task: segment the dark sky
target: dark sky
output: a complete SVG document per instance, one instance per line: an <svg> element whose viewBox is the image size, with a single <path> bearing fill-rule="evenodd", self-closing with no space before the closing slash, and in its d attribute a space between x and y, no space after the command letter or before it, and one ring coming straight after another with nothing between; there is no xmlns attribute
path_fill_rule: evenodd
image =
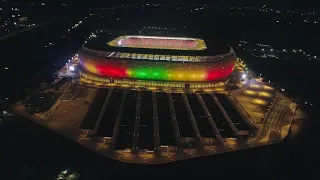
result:
<svg viewBox="0 0 320 180"><path fill-rule="evenodd" d="M105 4L109 5L113 3L121 3L125 4L128 3L132 4L139 3L203 3L218 4L222 3L227 4L241 5L262 6L265 4L274 8L294 8L305 9L320 10L320 0L0 0L3 1L29 1L38 2L42 1L46 2L47 1L51 1L57 3L71 3L77 6L78 5L82 5L87 7L92 5L95 4L100 4L101 6L101 1Z"/></svg>
<svg viewBox="0 0 320 180"><path fill-rule="evenodd" d="M217 4L221 3L228 4L232 4L239 5L243 4L250 5L261 5L267 4L273 7L278 8L303 8L303 9L307 8L316 9L320 10L320 0L101 0L107 2L128 3L180 3L206 3Z"/></svg>

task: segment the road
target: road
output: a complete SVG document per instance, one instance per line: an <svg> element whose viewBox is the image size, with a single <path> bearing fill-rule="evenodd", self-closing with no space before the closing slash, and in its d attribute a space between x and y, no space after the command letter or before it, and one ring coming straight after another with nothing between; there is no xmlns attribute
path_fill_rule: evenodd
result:
<svg viewBox="0 0 320 180"><path fill-rule="evenodd" d="M281 128L288 123L286 116L290 112L289 103L291 103L287 100L285 100L281 97L280 97L273 102L275 103L269 110L269 111L265 117L263 124L263 128L259 137L257 140L258 141L269 135L269 140L276 141L282 140L281 139Z"/></svg>
<svg viewBox="0 0 320 180"><path fill-rule="evenodd" d="M52 23L56 21L61 20L67 17L63 17L61 18L56 19L49 21L45 22L45 23L29 27L18 31L13 33L8 34L4 36L0 37L0 41L1 41L10 37L20 34L20 33L28 31L42 26Z"/></svg>

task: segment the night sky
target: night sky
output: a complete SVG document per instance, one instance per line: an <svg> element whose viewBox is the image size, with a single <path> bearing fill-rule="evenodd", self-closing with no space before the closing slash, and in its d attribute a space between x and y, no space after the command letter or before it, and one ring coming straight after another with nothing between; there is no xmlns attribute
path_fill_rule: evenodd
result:
<svg viewBox="0 0 320 180"><path fill-rule="evenodd" d="M275 7L282 8L294 8L313 9L317 9L320 7L320 3L319 0L213 0L215 1L209 0L115 0L102 0L102 1L106 2L131 3L161 3L204 3L217 4L221 3L228 4L242 5L240 4L253 5L259 5L263 6L265 4Z"/></svg>
<svg viewBox="0 0 320 180"><path fill-rule="evenodd" d="M0 0L3 1L20 1L39 2L43 1L48 3L49 2L58 4L63 3L69 3L73 5L73 7L79 7L83 6L86 7L97 6L99 7L108 6L113 3L118 4L118 3L125 4L156 3L173 3L171 4L181 3L185 4L198 3L221 4L240 5L257 6L261 6L266 5L271 7L280 9L287 8L295 8L305 10L318 10L320 7L320 0L89 0L33 0Z"/></svg>

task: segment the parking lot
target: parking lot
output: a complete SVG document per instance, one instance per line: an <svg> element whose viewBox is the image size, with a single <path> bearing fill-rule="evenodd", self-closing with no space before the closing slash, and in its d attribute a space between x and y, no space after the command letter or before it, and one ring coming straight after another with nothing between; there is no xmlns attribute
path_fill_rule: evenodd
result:
<svg viewBox="0 0 320 180"><path fill-rule="evenodd" d="M178 91L176 92L140 89L120 88L116 87L108 88L96 88L72 85L64 94L55 92L37 92L25 102L34 106L41 106L44 102L45 98L39 98L42 97L52 96L48 100L48 109L52 108L53 104L61 97L59 102L53 111L49 113L46 122L50 127L60 132L73 134L79 138L82 137L83 132L91 133L87 140L91 141L97 151L103 151L102 147L110 147L118 152L120 158L133 158L131 153L135 153L144 160L155 158L154 152L160 151L161 156L168 159L172 159L175 154L181 152L180 150L189 156L196 156L200 149L204 149L207 152L218 152L222 150L235 150L238 145L238 136L243 136L234 132L224 113L224 110L230 118L231 122L238 130L249 131L250 127L239 113L239 109L235 108L229 97L224 94L220 94L209 92L197 92L197 93ZM155 135L158 128L159 136ZM263 92L261 96L268 97ZM115 146L109 146L113 141Z"/></svg>
<svg viewBox="0 0 320 180"><path fill-rule="evenodd" d="M96 95L95 97L90 105L88 112L84 118L83 121L80 126L80 129L88 129L92 130L95 128L96 122L97 122L104 103L108 94L109 90L107 89L99 89L96 91Z"/></svg>
<svg viewBox="0 0 320 180"><path fill-rule="evenodd" d="M141 149L145 150L145 149L154 151L154 135L153 116L153 109L152 92L150 91L141 91L141 101L140 120L138 144L138 148Z"/></svg>
<svg viewBox="0 0 320 180"><path fill-rule="evenodd" d="M177 146L174 134L174 130L173 125L172 118L169 105L169 98L167 93L158 92L157 94L156 92L157 104L158 120L159 124L160 140L160 144L163 146Z"/></svg>
<svg viewBox="0 0 320 180"><path fill-rule="evenodd" d="M43 113L49 110L56 102L60 97L62 94L62 92L57 92L49 91L45 92L41 91L37 91L28 99L24 102L24 106L27 108L30 113Z"/></svg>
<svg viewBox="0 0 320 180"><path fill-rule="evenodd" d="M118 115L120 113L119 110L122 99L123 94L124 90L122 89L113 89L113 92L112 90L111 95L107 103L106 108L101 111L103 112L101 115L101 123L99 129L97 133L97 136L102 137L107 137L111 138L112 137L115 125L115 122Z"/></svg>
<svg viewBox="0 0 320 180"><path fill-rule="evenodd" d="M250 127L249 126L241 116L237 110L235 108L230 102L226 95L224 94L219 94L217 93L215 94L221 104L227 113L233 123L237 129L238 130L246 131L250 131Z"/></svg>
<svg viewBox="0 0 320 180"><path fill-rule="evenodd" d="M129 149L133 149L133 140L134 126L136 118L136 109L137 105L138 91L129 90L127 94L125 102L123 111L121 119L121 124L120 126L115 148L118 150Z"/></svg>
<svg viewBox="0 0 320 180"><path fill-rule="evenodd" d="M226 121L224 116L217 106L213 99L212 95L208 94L201 94L202 98L204 101L208 109L208 110L212 117L219 131L219 132L223 138L236 138L236 136L231 129Z"/></svg>
<svg viewBox="0 0 320 180"><path fill-rule="evenodd" d="M196 141L195 140L196 135L195 134L193 131L193 128L191 123L190 122L190 118L188 114L188 111L186 107L181 93L171 93L174 109L176 115L176 119L177 121L180 134L180 138L185 139L181 141L183 148L197 148L198 146Z"/></svg>
<svg viewBox="0 0 320 180"><path fill-rule="evenodd" d="M66 91L68 92L65 92L62 98L62 100L67 100L84 99L88 99L89 94L90 94L93 89L91 88L82 87L82 86L73 85Z"/></svg>
<svg viewBox="0 0 320 180"><path fill-rule="evenodd" d="M49 126L57 131L70 133L71 134L79 134L79 127L88 111L90 105L83 102L85 101L81 100L76 100L74 101L62 101L59 105L48 117L45 121Z"/></svg>
<svg viewBox="0 0 320 180"><path fill-rule="evenodd" d="M209 118L205 113L203 108L196 94L192 94L188 93L186 95L188 100L194 117L197 124L198 128L200 132L201 137L208 138L216 138L216 134L215 136L213 129L210 126L209 122Z"/></svg>
<svg viewBox="0 0 320 180"><path fill-rule="evenodd" d="M235 100L240 106L243 111L244 112L248 114L253 122L258 125L262 123L263 118L270 107L274 99L276 94L276 90L269 86L263 84L259 82L252 82L252 84L246 88L246 89L235 92L232 93L232 98L236 99Z"/></svg>

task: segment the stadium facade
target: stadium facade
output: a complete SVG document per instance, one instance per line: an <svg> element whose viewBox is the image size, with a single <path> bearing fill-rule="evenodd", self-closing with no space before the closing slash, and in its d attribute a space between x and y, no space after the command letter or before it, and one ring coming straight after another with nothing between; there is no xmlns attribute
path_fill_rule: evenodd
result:
<svg viewBox="0 0 320 180"><path fill-rule="evenodd" d="M196 38L174 37L142 36L135 36L125 35L127 36L101 37L92 40L83 45L79 53L79 57L82 68L80 73L82 82L94 82L100 85L104 83L140 84L145 85L179 87L215 87L223 85L233 71L236 59L236 55L232 48L227 44L223 42L205 42L204 40Z"/></svg>

